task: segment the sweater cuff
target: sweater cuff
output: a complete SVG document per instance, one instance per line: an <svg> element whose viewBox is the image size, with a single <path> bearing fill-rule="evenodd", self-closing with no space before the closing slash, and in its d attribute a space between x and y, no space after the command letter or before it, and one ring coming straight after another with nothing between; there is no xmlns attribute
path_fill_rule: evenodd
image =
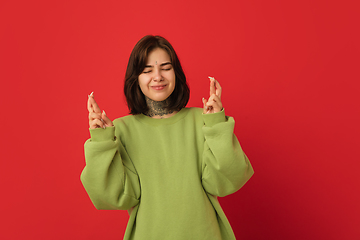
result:
<svg viewBox="0 0 360 240"><path fill-rule="evenodd" d="M90 129L91 141L99 141L114 140L115 136L115 127L113 126L109 127L104 128L106 129L100 128Z"/></svg>
<svg viewBox="0 0 360 240"><path fill-rule="evenodd" d="M216 113L202 114L204 123L205 123L205 126L210 127L211 127L218 123L225 122L226 120L225 112L223 107L222 111Z"/></svg>

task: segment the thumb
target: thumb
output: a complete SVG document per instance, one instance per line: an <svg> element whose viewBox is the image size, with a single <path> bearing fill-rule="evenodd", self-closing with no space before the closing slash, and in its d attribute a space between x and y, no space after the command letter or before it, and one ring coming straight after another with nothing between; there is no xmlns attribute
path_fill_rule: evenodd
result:
<svg viewBox="0 0 360 240"><path fill-rule="evenodd" d="M113 126L113 125L112 121L108 118L104 110L103 109L102 116L102 120L104 121L105 125L109 127L109 126Z"/></svg>
<svg viewBox="0 0 360 240"><path fill-rule="evenodd" d="M206 106L207 100L208 99L202 98L203 106L203 112L204 114L207 113L208 107Z"/></svg>

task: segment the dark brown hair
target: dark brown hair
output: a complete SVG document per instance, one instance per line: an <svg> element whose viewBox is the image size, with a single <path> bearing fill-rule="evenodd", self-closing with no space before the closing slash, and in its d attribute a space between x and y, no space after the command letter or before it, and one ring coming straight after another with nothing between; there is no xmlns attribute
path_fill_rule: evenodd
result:
<svg viewBox="0 0 360 240"><path fill-rule="evenodd" d="M171 44L164 38L160 36L147 35L137 42L130 55L125 76L124 92L129 110L131 114L147 113L148 107L146 103L145 97L139 86L138 77L143 71L145 67L148 56L152 50L159 48L163 49L169 54L171 63L174 69L175 75L175 89L169 97L169 105L166 107L170 110L177 110L177 111L186 106L189 99L190 91L186 82L186 78L176 53Z"/></svg>

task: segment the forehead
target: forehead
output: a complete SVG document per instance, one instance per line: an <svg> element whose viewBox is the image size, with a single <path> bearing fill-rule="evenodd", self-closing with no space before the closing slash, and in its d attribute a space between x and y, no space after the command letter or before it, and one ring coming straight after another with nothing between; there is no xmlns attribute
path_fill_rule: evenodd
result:
<svg viewBox="0 0 360 240"><path fill-rule="evenodd" d="M170 57L166 50L165 50L161 48L157 48L153 50L148 54L147 63L149 63L157 61L159 62L170 61Z"/></svg>

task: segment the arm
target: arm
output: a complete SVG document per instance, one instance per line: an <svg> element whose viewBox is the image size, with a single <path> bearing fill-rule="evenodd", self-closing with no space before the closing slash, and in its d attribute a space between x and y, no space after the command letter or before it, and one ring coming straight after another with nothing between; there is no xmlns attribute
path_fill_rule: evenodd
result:
<svg viewBox="0 0 360 240"><path fill-rule="evenodd" d="M202 173L202 185L207 192L213 195L222 197L233 193L240 189L250 178L254 172L252 167L248 159L242 149L234 133L234 119L230 117L225 117L224 109L223 111L211 114L203 114L203 118L205 123L203 130L205 140L203 156Z"/></svg>
<svg viewBox="0 0 360 240"><path fill-rule="evenodd" d="M226 117L224 111L221 100L222 89L218 81L211 77L209 77L210 81L210 96L208 100L203 99L203 119L205 124L203 128L203 132L205 138L202 167L202 185L207 192L213 195L222 197L233 193L240 189L249 179L254 173L251 165L247 157L243 151L234 133L234 119L230 117Z"/></svg>
<svg viewBox="0 0 360 240"><path fill-rule="evenodd" d="M81 181L94 205L98 209L128 209L138 204L140 196L140 186L138 176L134 167L124 147L119 138L115 136L115 128L110 119L106 116L105 112L101 112L94 98L93 94L90 94L88 100L89 122L91 138L85 142L85 153L86 165L81 174Z"/></svg>
<svg viewBox="0 0 360 240"><path fill-rule="evenodd" d="M140 196L140 188L138 176L125 149L119 140L114 135L115 127L109 127L105 129L90 129L91 135L91 139L87 140L84 147L85 149L85 153L86 165L81 175L81 181L94 205L98 209L117 209L126 210L138 204Z"/></svg>

